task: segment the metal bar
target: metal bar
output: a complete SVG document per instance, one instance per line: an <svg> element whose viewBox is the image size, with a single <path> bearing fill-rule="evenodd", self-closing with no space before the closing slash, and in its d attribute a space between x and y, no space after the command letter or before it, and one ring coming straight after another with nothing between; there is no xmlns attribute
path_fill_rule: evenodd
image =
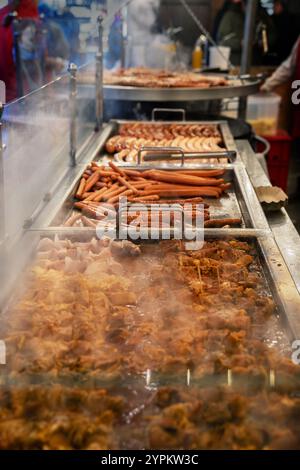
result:
<svg viewBox="0 0 300 470"><path fill-rule="evenodd" d="M241 65L241 69L240 71L241 75L245 75L249 73L252 59L253 43L255 28L255 23L258 4L258 0L248 0L247 5L246 14L243 43L244 44L242 54Z"/></svg>
<svg viewBox="0 0 300 470"><path fill-rule="evenodd" d="M48 32L45 24L42 24L41 31L42 48L41 67L42 74L43 80L43 84L47 83L46 74L46 58L47 40ZM46 23L47 20L45 18L44 21Z"/></svg>
<svg viewBox="0 0 300 470"><path fill-rule="evenodd" d="M4 180L4 149L2 135L2 129L3 127L2 122L2 118L4 107L2 103L0 101L0 241L3 241L5 238L5 203Z"/></svg>
<svg viewBox="0 0 300 470"><path fill-rule="evenodd" d="M126 63L128 39L128 34L127 17L127 13L126 11L122 13L121 14L121 24L122 38L122 42L121 61L121 66L122 68L126 68Z"/></svg>
<svg viewBox="0 0 300 470"><path fill-rule="evenodd" d="M4 154L3 156L4 150L2 135L2 118L4 107L0 101L0 280L2 287L6 279L7 258L6 253L6 232L5 234L6 227L5 220L6 222L5 213L5 202L4 179Z"/></svg>
<svg viewBox="0 0 300 470"><path fill-rule="evenodd" d="M234 162L236 160L237 154L235 151L225 151L223 152L204 152L184 153L184 161L186 162L190 159L207 159L216 158L220 159L227 158L230 162ZM145 162L149 161L153 161L160 160L162 156L159 154L153 155L145 155L144 160ZM168 152L164 157L167 160L172 160L176 161L178 160L182 160L182 156L172 156L172 154Z"/></svg>
<svg viewBox="0 0 300 470"><path fill-rule="evenodd" d="M215 228L204 228L199 230L199 232L203 232L205 236L209 237L210 236L218 237L222 238L231 236L234 237L246 238L253 237L267 238L270 237L270 230L266 229L256 229L248 228L244 229L236 228L225 228L221 229ZM95 233L95 229L87 227L74 227L52 226L54 227L40 228L30 228L27 232L36 232L41 234L44 236L51 236L54 234L59 234L66 235L70 236L78 234L86 234Z"/></svg>
<svg viewBox="0 0 300 470"><path fill-rule="evenodd" d="M96 126L95 130L98 131L102 128L103 122L103 18L99 15L98 20L98 51L96 55Z"/></svg>
<svg viewBox="0 0 300 470"><path fill-rule="evenodd" d="M76 166L77 137L77 131L76 126L77 122L77 67L75 63L71 63L68 70L70 74L70 151L69 155L70 159L70 166L72 167Z"/></svg>
<svg viewBox="0 0 300 470"><path fill-rule="evenodd" d="M240 74L245 75L249 73L252 61L253 42L254 38L256 16L258 4L258 0L248 0L246 10L246 15L244 31L243 44L243 49L242 53ZM239 102L239 119L245 119L246 115L247 101L247 97L242 97Z"/></svg>
<svg viewBox="0 0 300 470"><path fill-rule="evenodd" d="M141 157L143 152L153 152L162 154L167 155L178 154L178 152L181 156L181 165L184 166L185 156L183 151L182 148L178 147L150 147L144 146L146 147L141 147L138 152L138 156L137 161L138 165L141 165Z"/></svg>
<svg viewBox="0 0 300 470"><path fill-rule="evenodd" d="M260 143L264 145L265 147L263 151L259 152L257 152L265 158L267 157L271 149L271 144L264 138L255 134L254 137L255 140Z"/></svg>
<svg viewBox="0 0 300 470"><path fill-rule="evenodd" d="M244 120L246 119L247 103L247 97L243 97L239 99L238 114L238 118Z"/></svg>
<svg viewBox="0 0 300 470"><path fill-rule="evenodd" d="M18 15L16 11L11 14L14 18L12 23L13 35L13 44L15 59L16 69L17 91L17 96L20 97L24 96L24 90L22 72L22 64L20 55L19 42L19 21L17 18Z"/></svg>

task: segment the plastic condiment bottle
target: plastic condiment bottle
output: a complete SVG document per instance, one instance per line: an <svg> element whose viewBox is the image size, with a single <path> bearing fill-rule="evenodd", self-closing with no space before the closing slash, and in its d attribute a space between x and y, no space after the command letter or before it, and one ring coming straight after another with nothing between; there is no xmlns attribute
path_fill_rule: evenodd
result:
<svg viewBox="0 0 300 470"><path fill-rule="evenodd" d="M196 70L198 70L202 68L203 58L203 54L202 47L198 44L196 44L192 56L192 68Z"/></svg>

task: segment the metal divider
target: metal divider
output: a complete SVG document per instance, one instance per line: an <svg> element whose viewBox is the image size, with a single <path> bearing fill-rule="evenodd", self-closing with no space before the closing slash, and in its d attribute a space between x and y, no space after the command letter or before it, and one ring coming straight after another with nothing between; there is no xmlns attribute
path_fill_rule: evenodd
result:
<svg viewBox="0 0 300 470"><path fill-rule="evenodd" d="M77 139L76 120L77 122L77 67L75 64L71 63L68 70L70 74L70 155L69 153L70 159L70 166L72 167L76 166Z"/></svg>
<svg viewBox="0 0 300 470"><path fill-rule="evenodd" d="M4 147L2 135L2 128L3 130L2 121L2 117L4 108L2 103L0 101L0 281L2 285L5 278L7 257L6 256L6 243L5 245L6 237L5 210L5 202L4 179Z"/></svg>
<svg viewBox="0 0 300 470"><path fill-rule="evenodd" d="M2 134L2 117L4 108L2 103L0 103L0 244L5 238L5 205L4 182L4 148Z"/></svg>
<svg viewBox="0 0 300 470"><path fill-rule="evenodd" d="M96 126L95 130L98 131L102 129L103 123L103 19L100 15L98 18L98 51L96 55L96 78L95 76L96 82L95 86L96 88Z"/></svg>

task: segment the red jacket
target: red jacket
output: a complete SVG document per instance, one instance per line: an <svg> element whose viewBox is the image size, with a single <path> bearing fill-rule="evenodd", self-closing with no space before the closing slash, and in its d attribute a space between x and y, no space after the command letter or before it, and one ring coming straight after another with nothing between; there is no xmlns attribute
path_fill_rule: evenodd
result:
<svg viewBox="0 0 300 470"><path fill-rule="evenodd" d="M12 7L9 5L0 10L0 80L4 81L6 85L6 97L7 101L11 101L17 97L17 92L16 71L13 56L13 35L12 26L4 27L3 22L6 16L12 11ZM38 19L39 17L37 3L33 0L20 0L20 5L14 10L18 12L18 17L22 19Z"/></svg>

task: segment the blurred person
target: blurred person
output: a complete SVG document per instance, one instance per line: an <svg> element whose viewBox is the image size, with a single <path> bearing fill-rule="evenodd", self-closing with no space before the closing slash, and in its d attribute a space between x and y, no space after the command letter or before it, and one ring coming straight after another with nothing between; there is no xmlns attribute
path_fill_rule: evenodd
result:
<svg viewBox="0 0 300 470"><path fill-rule="evenodd" d="M168 46L170 42L166 35L153 33L156 29L157 25L158 12L160 4L160 0L134 0L128 7L128 14L127 18L128 30L128 47L126 57L127 66L132 67L143 67L164 68L167 58Z"/></svg>
<svg viewBox="0 0 300 470"><path fill-rule="evenodd" d="M52 58L56 59L54 66L60 71L62 67L66 68L68 64L70 57L70 48L68 42L62 29L59 24L58 24L53 20L54 16L54 10L44 3L40 3L38 7L44 29L46 33L46 40L48 55L48 59Z"/></svg>
<svg viewBox="0 0 300 470"><path fill-rule="evenodd" d="M44 37L42 25L39 18L38 5L38 1L34 0L11 0L7 7L0 10L0 41L1 45L0 58L0 80L4 81L6 85L6 100L10 101L17 98L20 93L26 94L41 86L45 83L53 79L53 72L60 72L65 66L65 61L60 57L53 55L55 50L48 56L47 42ZM20 73L19 84L17 78L17 58L15 53L13 27L13 17L10 15L14 12L18 13L16 17L20 20L18 24L18 44Z"/></svg>
<svg viewBox="0 0 300 470"><path fill-rule="evenodd" d="M293 48L291 53L287 59L279 66L273 74L269 77L261 88L262 91L269 92L273 91L277 87L292 80L296 80L300 82L300 35ZM300 105L293 104L292 129L292 137L295 139L300 139Z"/></svg>
<svg viewBox="0 0 300 470"><path fill-rule="evenodd" d="M53 20L59 25L62 30L67 41L69 46L69 57L71 62L76 62L79 66L80 58L79 52L80 48L80 42L79 37L80 29L79 24L77 19L66 5L66 0L56 0L56 8L54 11Z"/></svg>
<svg viewBox="0 0 300 470"><path fill-rule="evenodd" d="M43 40L39 33L36 21L29 19L27 19L22 21L19 34L19 51L23 86L25 94L30 92L42 86L43 84ZM14 62L16 62L15 51L13 51Z"/></svg>
<svg viewBox="0 0 300 470"><path fill-rule="evenodd" d="M227 3L225 2L223 15L219 22L219 25L216 32L216 41L222 46L231 47L231 54L230 59L233 65L238 65L240 64L242 49L242 44L244 33L244 24L245 18L243 4L242 0L229 0Z"/></svg>
<svg viewBox="0 0 300 470"><path fill-rule="evenodd" d="M116 14L113 22L110 29L108 37L108 50L104 57L105 63L105 67L110 70L116 69L121 67L121 60L123 52L123 47L122 24L122 18L120 14Z"/></svg>
<svg viewBox="0 0 300 470"><path fill-rule="evenodd" d="M213 25L212 36L215 41L217 41L218 38L217 38L220 25L223 18L228 9L231 4L231 0L225 0L222 7L218 11L215 17Z"/></svg>
<svg viewBox="0 0 300 470"><path fill-rule="evenodd" d="M221 21L216 35L218 44L232 48L231 49L231 55L230 59L233 65L240 65L241 61L242 50L244 34L245 14L245 9L247 0L230 0L230 2ZM276 31L271 17L270 17L262 6L258 5L258 11L257 9L255 32L253 46L253 56L252 63L256 65L261 65L264 58L262 32L263 28L266 28L269 49L272 49L276 41Z"/></svg>
<svg viewBox="0 0 300 470"><path fill-rule="evenodd" d="M0 80L4 81L6 85L6 97L7 101L11 101L17 97L17 84L15 60L13 50L13 33L11 12L17 12L19 20L20 19L38 20L39 17L37 4L37 0L9 0L8 5L0 10L0 42L1 46L0 55ZM26 42L28 46L28 37L32 35L33 29L28 26L27 31L24 32L25 46L22 51L26 56Z"/></svg>
<svg viewBox="0 0 300 470"><path fill-rule="evenodd" d="M287 4L282 0L275 0L274 5L274 13L272 18L277 32L277 38L276 43L274 47L274 51L277 57L277 64L279 64L283 61L288 57L297 38L298 34L297 30L293 16L288 11Z"/></svg>
<svg viewBox="0 0 300 470"><path fill-rule="evenodd" d="M260 5L258 5L256 20L256 27L254 39L253 56L253 64L258 65L269 64L272 56L272 52L276 44L277 38L278 37L275 25L272 17L268 13L265 8ZM263 32L265 29L266 33L268 51L264 51L264 47ZM247 0L244 0L245 4L247 3Z"/></svg>
<svg viewBox="0 0 300 470"><path fill-rule="evenodd" d="M159 14L160 0L134 0L129 6L127 19L128 29L128 47L126 53L126 66L133 67L139 67L161 68L170 69L181 66L179 62L179 46L172 35L162 34L158 21Z"/></svg>

